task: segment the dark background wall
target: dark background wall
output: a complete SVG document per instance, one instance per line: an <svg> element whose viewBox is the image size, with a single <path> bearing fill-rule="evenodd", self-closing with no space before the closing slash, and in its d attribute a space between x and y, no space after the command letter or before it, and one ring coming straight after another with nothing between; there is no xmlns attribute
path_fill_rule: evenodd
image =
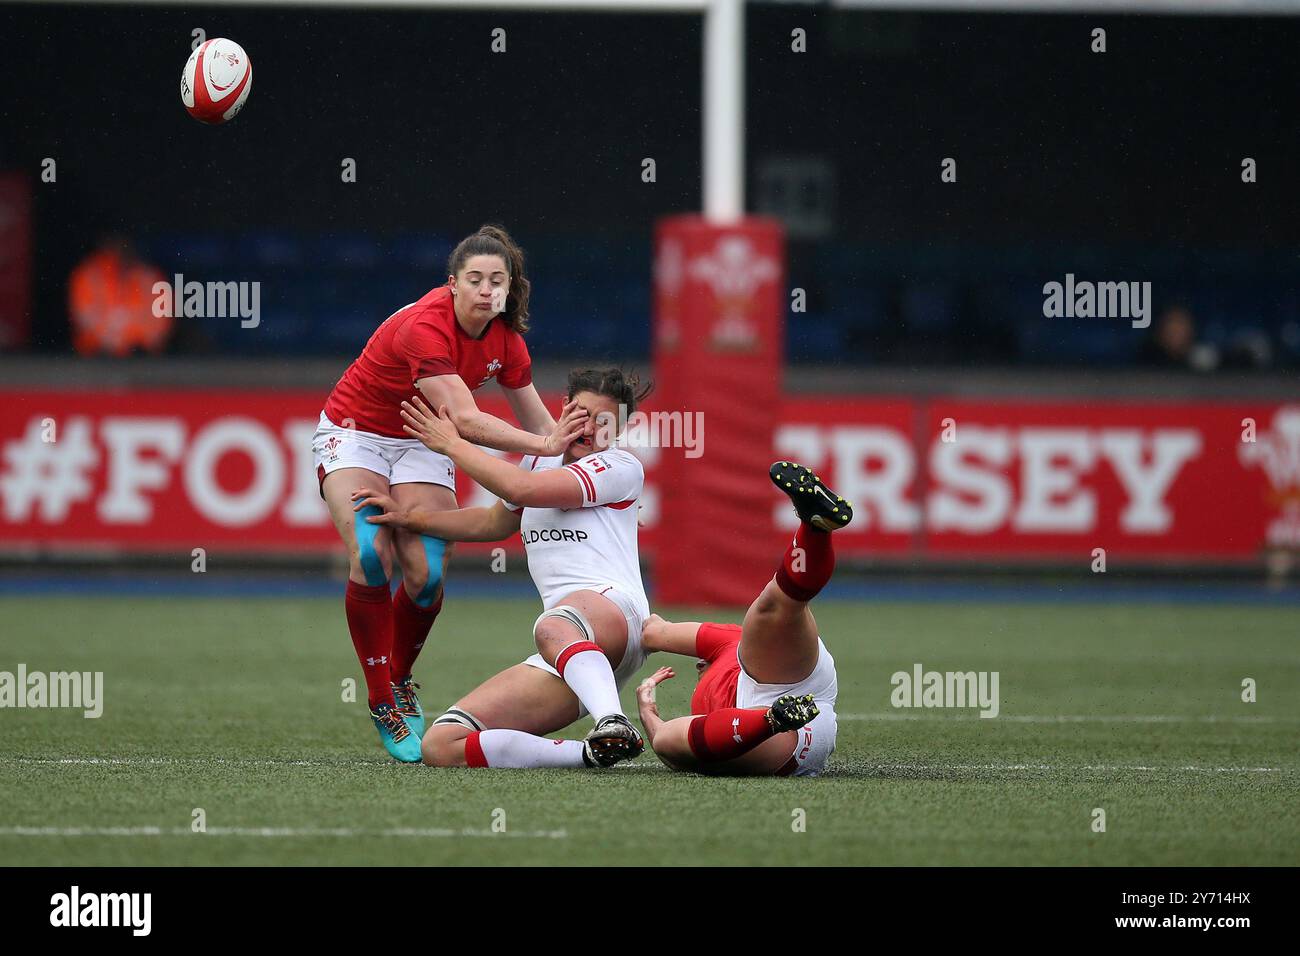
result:
<svg viewBox="0 0 1300 956"><path fill-rule="evenodd" d="M36 348L66 349L65 276L103 232L132 234L161 266L219 279L262 278L270 327L254 347L346 352L360 345L367 328L441 279L440 259L453 241L485 220L506 222L529 248L538 285L536 349L642 354L647 346L650 233L657 216L699 209L701 26L698 16L229 7L83 7L45 4L0 6L13 91L0 102L0 167L31 171L37 208ZM769 175L812 161L818 226L791 238L791 281L809 289L809 315L790 333L794 357L814 357L829 334L846 362L916 360L909 330L933 328L925 352L938 361L985 353L988 360L1052 360L1032 329L1043 283L1072 271L1107 279L1155 279L1166 299L1191 299L1224 337L1252 320L1282 341L1296 315L1297 185L1300 20L1281 18L964 15L850 12L800 6L750 5L747 24L748 156L751 208L775 207ZM242 43L255 65L249 106L228 128L195 124L179 106L178 81L195 26ZM1085 328L1097 361L1123 360L1134 338ZM42 157L58 160L58 184L36 183ZM1108 53L1089 53L1091 28L1107 28ZM958 160L958 183L939 183L941 158ZM1242 157L1259 162L1259 183L1240 183ZM808 30L808 53L790 52L792 28ZM508 53L490 53L492 28L506 28ZM358 182L340 182L342 158L357 159ZM642 158L657 160L657 183L641 182ZM213 338L207 347L228 352L245 346Z"/></svg>

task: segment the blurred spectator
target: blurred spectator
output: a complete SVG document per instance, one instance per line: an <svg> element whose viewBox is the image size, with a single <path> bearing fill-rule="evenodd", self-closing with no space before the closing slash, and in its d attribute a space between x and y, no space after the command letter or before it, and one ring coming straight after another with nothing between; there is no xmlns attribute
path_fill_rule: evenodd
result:
<svg viewBox="0 0 1300 956"><path fill-rule="evenodd" d="M172 317L154 315L154 283L166 281L161 271L137 257L129 240L119 236L109 236L72 271L69 282L69 304L75 349L83 355L108 354L122 357L138 349L154 353L161 351L171 331Z"/></svg>
<svg viewBox="0 0 1300 956"><path fill-rule="evenodd" d="M1224 352L1223 368L1243 370L1264 370L1273 364L1273 347L1270 338L1263 330L1256 328L1246 328L1235 333Z"/></svg>
<svg viewBox="0 0 1300 956"><path fill-rule="evenodd" d="M1182 306L1173 306L1163 310L1157 317L1139 350L1138 359L1140 364L1155 368L1207 371L1214 368L1218 363L1217 351L1210 344L1197 344L1195 321L1189 310Z"/></svg>

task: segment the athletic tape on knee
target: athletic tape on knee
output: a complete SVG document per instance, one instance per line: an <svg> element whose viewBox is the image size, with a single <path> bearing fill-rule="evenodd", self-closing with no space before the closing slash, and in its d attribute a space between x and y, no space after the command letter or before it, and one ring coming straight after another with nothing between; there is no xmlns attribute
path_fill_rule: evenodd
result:
<svg viewBox="0 0 1300 956"><path fill-rule="evenodd" d="M449 709L435 720L433 725L445 725L452 724L461 726L472 731L482 731L486 729L479 720L467 711L453 707Z"/></svg>
<svg viewBox="0 0 1300 956"><path fill-rule="evenodd" d="M364 519L370 516L383 514L382 509L370 504L357 512L354 521L354 530L358 546L359 558L367 586L373 587L388 583L388 578L384 571L383 564L375 544L381 525L373 524Z"/></svg>
<svg viewBox="0 0 1300 956"><path fill-rule="evenodd" d="M569 622L579 629L585 640L595 643L595 636L594 631L590 623L583 613L575 607L566 605L560 605L541 613L534 623L533 633L536 638L538 628L544 620L550 617L560 618Z"/></svg>
<svg viewBox="0 0 1300 956"><path fill-rule="evenodd" d="M425 535L421 535L428 571L427 581L417 596L413 599L415 604L423 609L431 606L442 580L443 562L447 542L442 539Z"/></svg>

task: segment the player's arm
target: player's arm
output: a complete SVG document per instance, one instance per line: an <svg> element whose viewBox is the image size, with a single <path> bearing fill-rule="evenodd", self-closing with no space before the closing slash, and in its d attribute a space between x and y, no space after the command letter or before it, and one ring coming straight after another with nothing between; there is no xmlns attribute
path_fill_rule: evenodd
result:
<svg viewBox="0 0 1300 956"><path fill-rule="evenodd" d="M702 622L671 622L657 614L650 614L643 626L642 643L645 650L653 652L665 652L689 656L699 656L697 648L697 636Z"/></svg>
<svg viewBox="0 0 1300 956"><path fill-rule="evenodd" d="M545 405L533 384L529 384L517 389L502 386L503 392L517 420L526 431L539 435L548 435L554 431L557 423Z"/></svg>
<svg viewBox="0 0 1300 956"><path fill-rule="evenodd" d="M495 542L509 537L520 530L521 512L512 512L499 501L489 508L484 507L450 510L436 510L422 507L400 508L393 498L362 487L351 494L355 512L369 506L381 508L381 514L365 516L369 523L402 529L451 541L470 542Z"/></svg>
<svg viewBox="0 0 1300 956"><path fill-rule="evenodd" d="M580 479L566 469L549 469L541 472L525 471L508 462L490 455L460 436L448 409L442 406L436 416L418 397L409 402L403 402L401 414L406 423L405 430L432 450L448 456L458 467L491 493L520 507L579 508L584 504L583 486ZM573 410L577 405L567 405L557 429L567 427L566 423L573 421ZM585 427L585 422L579 421L575 435Z"/></svg>
<svg viewBox="0 0 1300 956"><path fill-rule="evenodd" d="M659 669L639 684L636 693L639 715L648 743L662 762L671 769L684 770L695 769L698 763L689 745L688 730L693 717L683 717L665 721L659 715L656 698L656 688L659 683L674 676L672 669L666 667Z"/></svg>
<svg viewBox="0 0 1300 956"><path fill-rule="evenodd" d="M585 410L573 411L567 419L563 414L560 423L553 422L548 414L546 419L552 423L546 434L538 434L518 428L478 408L471 392L459 375L445 374L421 378L414 383L433 408L446 407L458 433L472 443L506 451L545 456L560 454L581 431L587 414Z"/></svg>

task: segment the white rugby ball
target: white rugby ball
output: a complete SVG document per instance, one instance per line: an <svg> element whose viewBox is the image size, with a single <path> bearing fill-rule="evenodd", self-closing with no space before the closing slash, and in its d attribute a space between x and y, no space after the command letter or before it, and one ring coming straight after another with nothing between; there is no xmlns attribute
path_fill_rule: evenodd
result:
<svg viewBox="0 0 1300 956"><path fill-rule="evenodd" d="M209 124L219 124L229 121L241 110L251 91L252 77L251 63L245 51L234 41L222 37L205 41L192 52L184 68L181 81L181 99L188 113L196 119Z"/></svg>

